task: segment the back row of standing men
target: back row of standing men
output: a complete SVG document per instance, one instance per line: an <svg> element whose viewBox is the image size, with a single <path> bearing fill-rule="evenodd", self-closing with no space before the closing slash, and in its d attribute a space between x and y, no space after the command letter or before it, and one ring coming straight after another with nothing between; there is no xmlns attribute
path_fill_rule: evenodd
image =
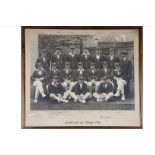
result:
<svg viewBox="0 0 155 155"><path fill-rule="evenodd" d="M46 93L50 95L51 98L58 101L67 102L68 95L69 96L74 99L75 103L78 100L85 103L87 98L91 98L93 96L99 101L105 100L106 101L115 96L117 97L121 95L123 101L129 95L130 91L130 81L132 74L132 65L131 60L128 59L128 54L126 50L121 50L121 57L116 56L113 48L109 48L109 55L105 56L101 54L100 49L96 48L94 55L91 55L88 48L84 48L82 55L77 55L75 52L75 47L71 46L68 54L64 56L61 52L61 48L57 47L54 53L51 58L47 56L47 51L41 51L41 57L38 58L35 65L36 69L32 76L33 81L33 85L36 89L35 90L35 98L34 102L38 102L38 96L40 92L44 98L46 95ZM82 83L85 88L85 93L79 93L81 90L77 88L83 88L78 86ZM60 88L57 90L64 90L62 94L62 92L56 92L55 86L56 82ZM46 87L47 92L44 94L44 87ZM93 88L95 88L95 92L93 94ZM109 92L106 90L105 89L109 89ZM105 87L104 90L101 88ZM44 74L42 73L44 69ZM103 92L106 91L107 93Z"/></svg>

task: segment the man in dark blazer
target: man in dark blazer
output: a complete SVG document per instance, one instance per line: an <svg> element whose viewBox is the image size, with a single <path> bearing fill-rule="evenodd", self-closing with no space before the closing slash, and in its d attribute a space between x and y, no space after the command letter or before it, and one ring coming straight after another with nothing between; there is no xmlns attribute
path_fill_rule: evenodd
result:
<svg viewBox="0 0 155 155"><path fill-rule="evenodd" d="M79 55L78 57L78 61L81 61L83 63L83 67L86 71L87 70L90 68L90 63L92 59L92 57L89 52L89 48L87 47L85 47L84 46L82 55Z"/></svg>
<svg viewBox="0 0 155 155"><path fill-rule="evenodd" d="M104 62L103 60L102 66L103 66L102 70L100 70L99 80L102 81L102 79L105 75L108 79L112 79L113 76L112 71L108 64L108 62L106 59Z"/></svg>
<svg viewBox="0 0 155 155"><path fill-rule="evenodd" d="M113 77L113 73L108 64L108 61L106 60L104 60L102 64L103 67L102 68L100 71L99 76L99 80L96 84L96 91L98 91L99 86L103 79L103 77L107 77L110 82L112 82Z"/></svg>
<svg viewBox="0 0 155 155"><path fill-rule="evenodd" d="M47 55L47 51L46 50L42 50L41 52L41 56L37 59L36 64L39 62L42 63L43 68L47 71L51 70L50 69L50 59ZM35 66L36 68L36 65Z"/></svg>
<svg viewBox="0 0 155 155"><path fill-rule="evenodd" d="M101 49L100 48L96 48L95 51L95 55L92 56L92 58L91 62L94 62L96 64L96 68L100 70L102 69L102 64L104 60L105 62L106 58L106 57L101 54Z"/></svg>
<svg viewBox="0 0 155 155"><path fill-rule="evenodd" d="M66 100L66 97L68 94L66 96L65 91L65 90L63 86L61 84L58 76L56 75L54 75L52 79L52 80L48 86L48 90L49 96L50 97L52 102L54 103L56 102L61 103L59 102L68 103L68 100Z"/></svg>
<svg viewBox="0 0 155 155"><path fill-rule="evenodd" d="M96 91L97 87L96 85L99 80L99 71L100 70L96 69L96 64L92 62L90 65L90 69L87 70L87 80L88 86L90 90L91 95L93 92L93 85L95 88L95 93L97 90Z"/></svg>
<svg viewBox="0 0 155 155"><path fill-rule="evenodd" d="M74 71L74 80L75 82L79 80L78 77L81 76L83 77L86 82L87 78L87 73L83 66L83 62L78 62L77 66L79 67Z"/></svg>
<svg viewBox="0 0 155 155"><path fill-rule="evenodd" d="M128 59L128 54L127 50L122 50L121 55L121 59L120 63L122 71L124 81L125 79L127 83L127 84L125 88L125 93L126 97L130 97L130 82L132 75L132 64L131 60Z"/></svg>
<svg viewBox="0 0 155 155"><path fill-rule="evenodd" d="M83 76L79 76L78 79L79 79L77 83L75 85L73 90L70 94L70 95L74 100L74 102L77 102L78 101L82 103L86 103L86 101L89 97L90 99L91 94L90 93L87 85L85 81L84 83L84 79Z"/></svg>
<svg viewBox="0 0 155 155"><path fill-rule="evenodd" d="M62 75L61 71L57 68L57 65L54 61L51 65L51 69L49 73L48 78L49 82L51 82L51 81L54 76L58 76L60 81L62 81Z"/></svg>
<svg viewBox="0 0 155 155"><path fill-rule="evenodd" d="M51 61L56 63L59 70L62 70L64 66L64 61L65 57L64 56L61 52L61 48L60 47L56 47L55 52L52 56L51 60L53 60Z"/></svg>
<svg viewBox="0 0 155 155"><path fill-rule="evenodd" d="M115 52L114 48L110 48L109 50L109 54L107 58L108 58L107 61L108 59L109 66L111 69L112 70L116 69L115 68L115 64L114 66L115 62L119 62L120 61L119 56L118 58L115 54Z"/></svg>
<svg viewBox="0 0 155 155"><path fill-rule="evenodd" d="M77 69L77 63L78 59L77 61L78 57L75 52L75 46L70 46L70 51L69 52L65 57L65 62L70 62L70 65L73 70Z"/></svg>
<svg viewBox="0 0 155 155"><path fill-rule="evenodd" d="M97 102L99 102L103 101L108 102L113 96L113 86L111 82L110 83L108 77L104 76L103 78L102 76L102 81L99 86L97 93L95 93L92 95L96 98Z"/></svg>
<svg viewBox="0 0 155 155"><path fill-rule="evenodd" d="M62 84L66 91L72 92L71 91L74 85L74 72L72 68L71 70L70 63L71 62L65 62L65 67L63 71L62 69L62 79L63 83Z"/></svg>

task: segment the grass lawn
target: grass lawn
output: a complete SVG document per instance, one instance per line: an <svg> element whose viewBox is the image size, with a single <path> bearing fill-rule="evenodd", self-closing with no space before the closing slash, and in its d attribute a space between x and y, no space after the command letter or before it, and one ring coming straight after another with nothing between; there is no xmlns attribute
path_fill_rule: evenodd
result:
<svg viewBox="0 0 155 155"><path fill-rule="evenodd" d="M84 104L79 102L75 103L74 103L72 99L69 103L62 103L52 102L47 96L45 99L41 99L38 103L34 103L33 100L33 98L31 98L31 110L133 110L135 109L135 105L134 100L133 98L129 98L124 101L120 101L119 99L111 101L106 103L107 102L96 102L95 99L87 100L89 101Z"/></svg>

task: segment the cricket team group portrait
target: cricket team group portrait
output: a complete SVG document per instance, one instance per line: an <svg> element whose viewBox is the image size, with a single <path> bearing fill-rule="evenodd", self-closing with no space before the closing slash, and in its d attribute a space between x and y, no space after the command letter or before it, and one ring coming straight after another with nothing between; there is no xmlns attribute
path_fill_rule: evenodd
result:
<svg viewBox="0 0 155 155"><path fill-rule="evenodd" d="M31 93L31 109L61 109L62 106L65 109L102 109L122 109L134 110L134 42L131 36L121 35L107 35L103 36L87 35L50 35L38 34L38 55L34 60L32 65L33 71L30 77Z"/></svg>

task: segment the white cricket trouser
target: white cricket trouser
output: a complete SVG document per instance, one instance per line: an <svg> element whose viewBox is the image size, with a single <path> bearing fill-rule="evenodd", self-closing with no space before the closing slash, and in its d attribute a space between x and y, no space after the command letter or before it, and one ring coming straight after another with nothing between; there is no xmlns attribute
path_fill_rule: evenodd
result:
<svg viewBox="0 0 155 155"><path fill-rule="evenodd" d="M79 96L81 100L85 100L89 98L90 98L91 94L88 92L84 95L85 94L80 94ZM78 99L77 95L73 92L71 92L70 95L74 100L77 100Z"/></svg>
<svg viewBox="0 0 155 155"><path fill-rule="evenodd" d="M120 94L124 94L124 86L127 84L126 81L121 78L116 78L117 84L117 90L118 90L122 93Z"/></svg>
<svg viewBox="0 0 155 155"><path fill-rule="evenodd" d="M66 90L70 90L71 91L75 84L75 83L69 80L65 80L62 84L62 85Z"/></svg>
<svg viewBox="0 0 155 155"><path fill-rule="evenodd" d="M91 91L92 91L92 86L95 85L95 91L96 93L99 86L99 82L94 79L90 80L92 81L87 82L87 84Z"/></svg>
<svg viewBox="0 0 155 155"><path fill-rule="evenodd" d="M94 93L93 96L97 99L104 99L108 100L112 98L114 94L112 93L114 92L109 92L111 93L106 93L108 94L104 93L98 94L99 93Z"/></svg>
<svg viewBox="0 0 155 155"><path fill-rule="evenodd" d="M38 80L33 82L33 87L37 88L35 90L35 98L37 99L39 97L39 93L42 95L44 95L43 84L41 81Z"/></svg>

